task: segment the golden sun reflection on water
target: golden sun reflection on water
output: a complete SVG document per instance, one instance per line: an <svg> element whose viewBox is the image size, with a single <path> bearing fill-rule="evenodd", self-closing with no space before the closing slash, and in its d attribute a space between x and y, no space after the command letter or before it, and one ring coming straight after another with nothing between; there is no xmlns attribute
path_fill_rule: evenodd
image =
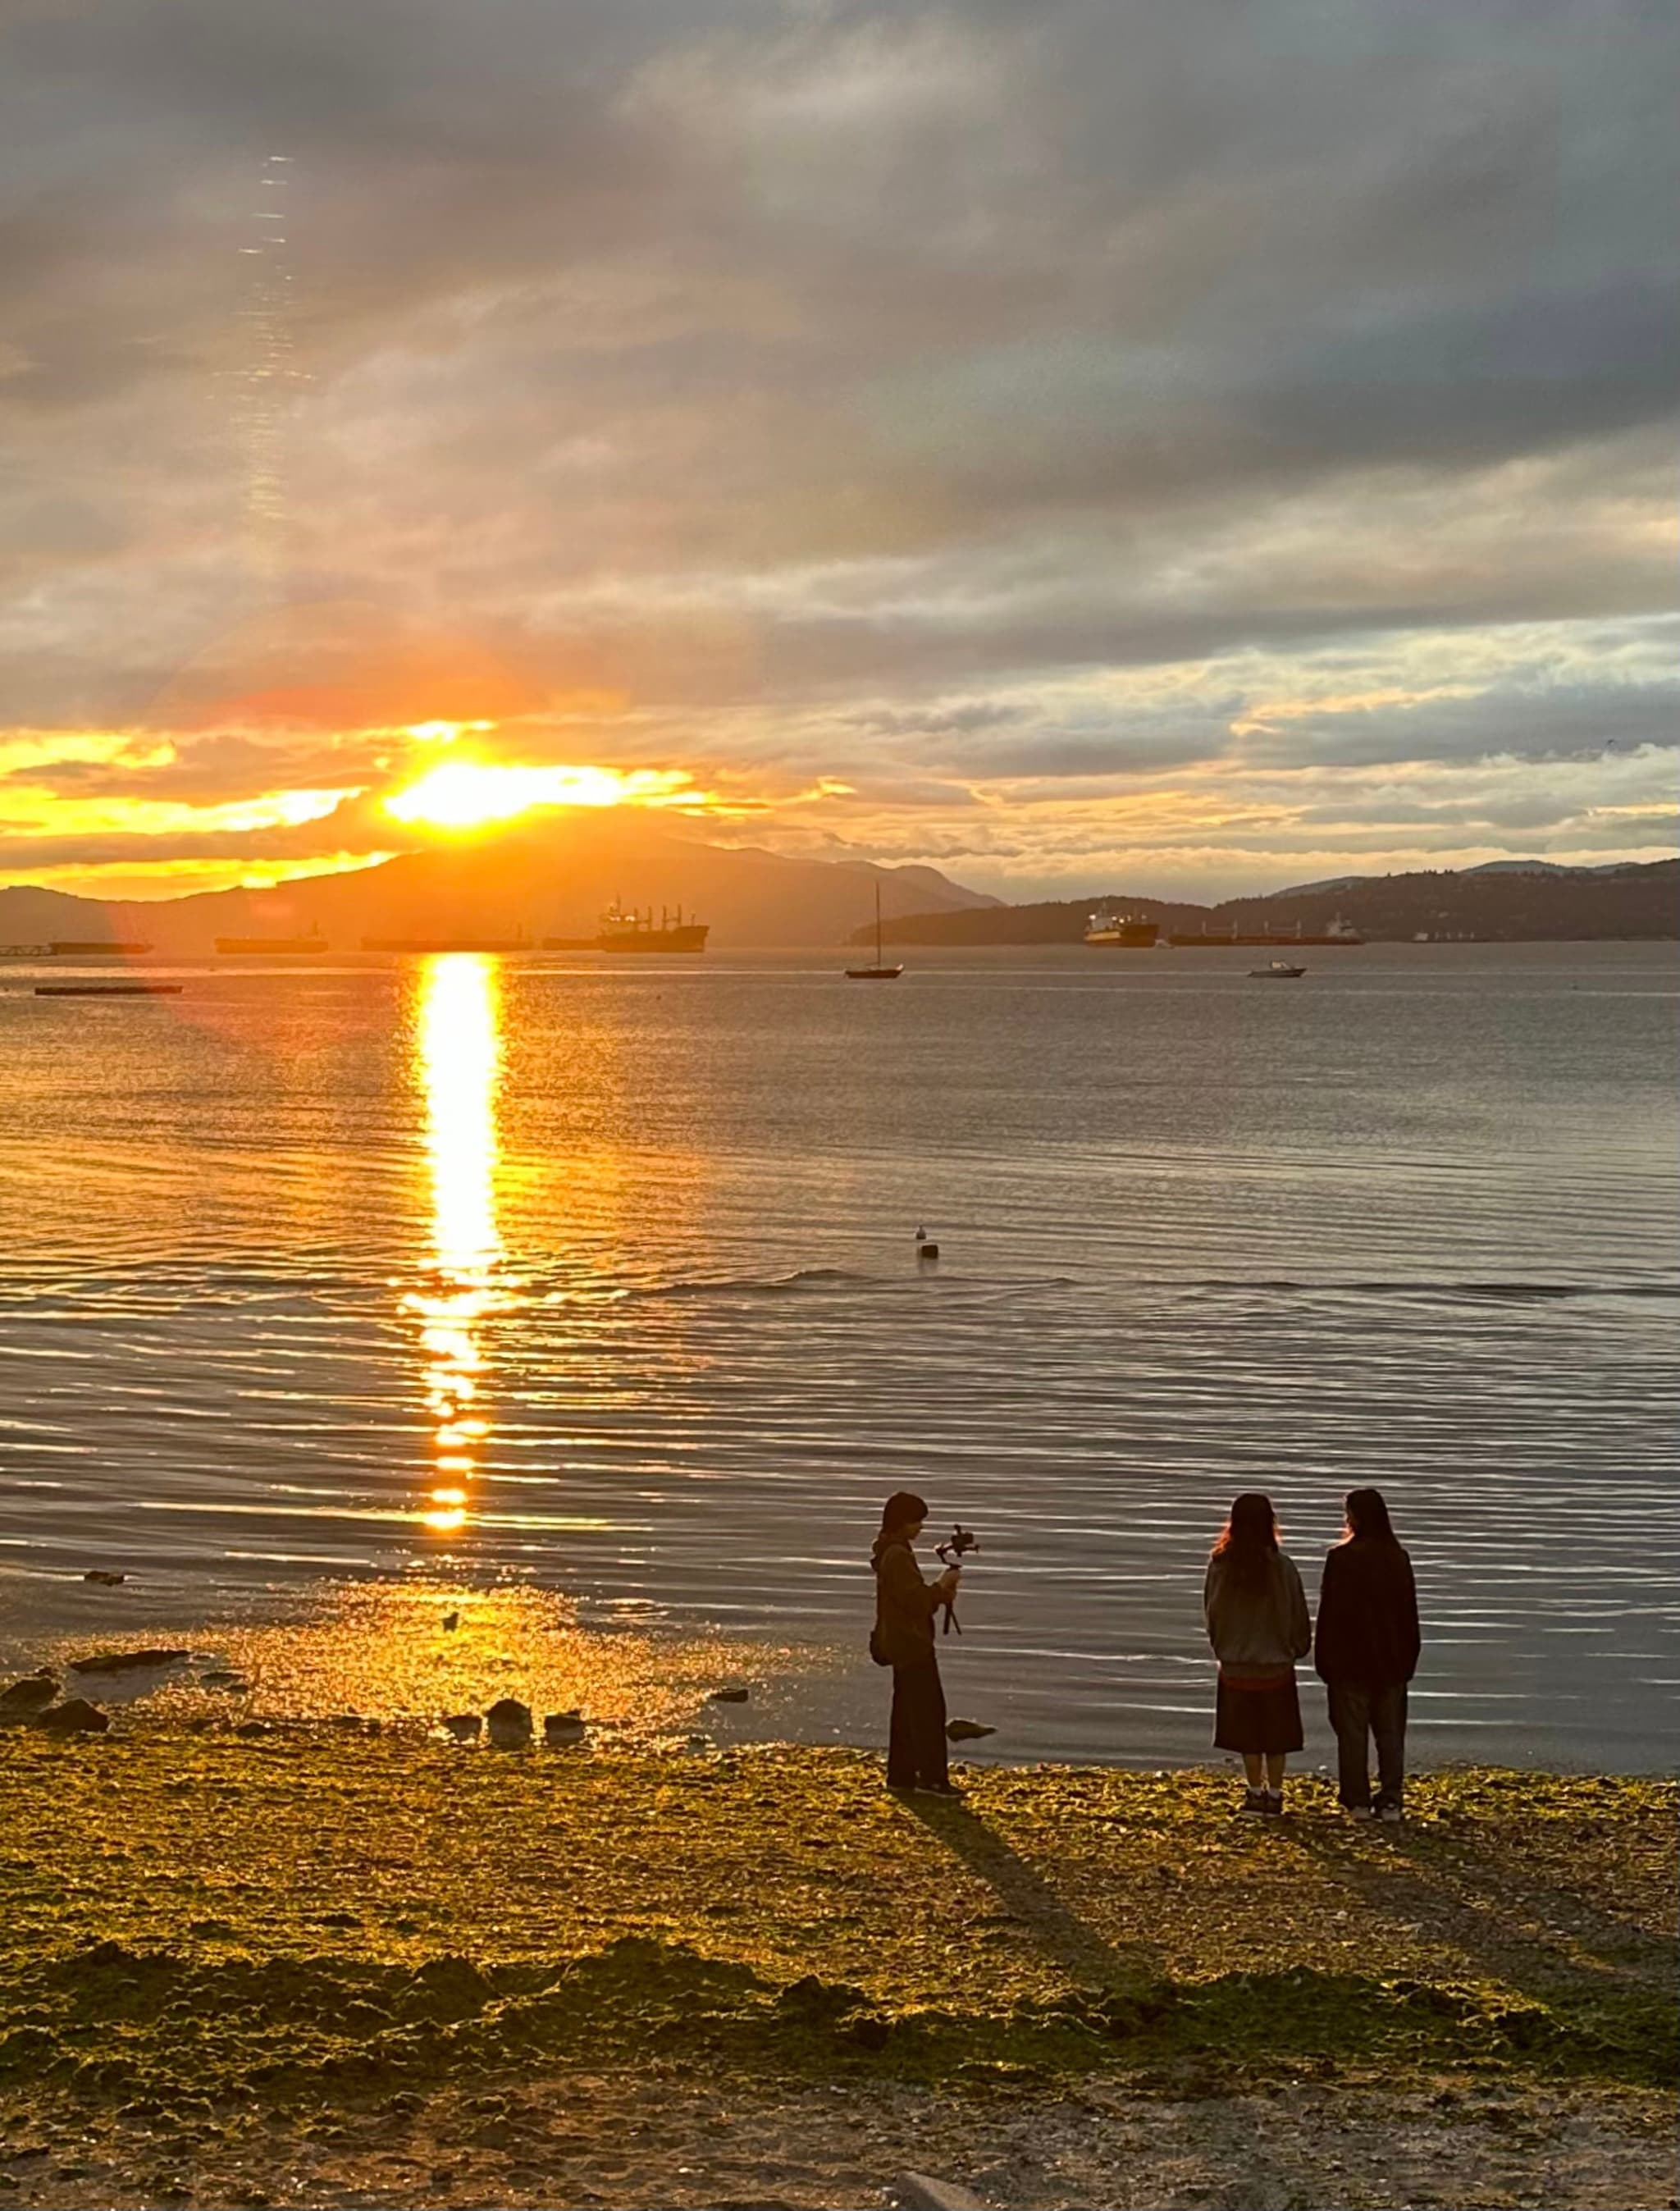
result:
<svg viewBox="0 0 1680 2211"><path fill-rule="evenodd" d="M503 1255L495 1203L498 1156L497 1096L500 1057L499 977L495 960L475 954L447 954L427 960L420 973L416 1040L417 1076L426 1106L426 1143L431 1178L432 1275L426 1287L404 1297L403 1308L419 1320L427 1406L432 1420L432 1483L419 1518L436 1536L454 1536L468 1525L479 1460L490 1428L482 1386L485 1360L480 1324L507 1300L498 1275Z"/></svg>

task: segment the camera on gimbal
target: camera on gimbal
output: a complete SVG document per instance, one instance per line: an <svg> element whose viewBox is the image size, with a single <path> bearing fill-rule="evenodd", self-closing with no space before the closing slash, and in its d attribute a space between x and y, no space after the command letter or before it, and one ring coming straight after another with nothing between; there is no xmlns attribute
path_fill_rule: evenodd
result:
<svg viewBox="0 0 1680 2211"><path fill-rule="evenodd" d="M944 1566L960 1568L968 1554L978 1552L980 1547L974 1533L959 1523L955 1526L952 1536L935 1547L935 1554ZM946 1599L943 1606L944 1618L941 1633L948 1635L954 1626L959 1634L962 1631L955 1615L954 1599Z"/></svg>

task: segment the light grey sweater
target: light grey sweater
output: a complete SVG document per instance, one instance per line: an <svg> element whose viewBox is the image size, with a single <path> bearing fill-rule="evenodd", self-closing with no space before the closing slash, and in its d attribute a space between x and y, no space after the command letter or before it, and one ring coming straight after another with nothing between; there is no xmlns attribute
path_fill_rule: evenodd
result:
<svg viewBox="0 0 1680 2211"><path fill-rule="evenodd" d="M1257 1590L1236 1586L1224 1560L1210 1560L1205 1588L1204 1610L1209 1639L1222 1668L1238 1675L1286 1671L1311 1649L1311 1627L1301 1579L1293 1561L1280 1550L1269 1560L1266 1582Z"/></svg>

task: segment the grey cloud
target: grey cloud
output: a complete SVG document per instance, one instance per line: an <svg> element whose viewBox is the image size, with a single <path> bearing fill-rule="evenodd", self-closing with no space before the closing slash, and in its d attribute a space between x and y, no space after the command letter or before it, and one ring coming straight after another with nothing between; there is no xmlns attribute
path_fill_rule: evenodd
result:
<svg viewBox="0 0 1680 2211"><path fill-rule="evenodd" d="M889 737L942 737L1020 723L1025 711L1018 705L976 701L957 706L930 705L925 709L879 709L849 715L845 718L849 727Z"/></svg>
<svg viewBox="0 0 1680 2211"><path fill-rule="evenodd" d="M969 774L988 778L1025 778L1117 780L1218 759L1231 748L1228 730L1216 720L1201 720L1191 726L1157 726L1155 718L1140 713L1129 729L1123 717L1104 730L1046 727L1026 732L1010 742L970 747L953 757Z"/></svg>
<svg viewBox="0 0 1680 2211"><path fill-rule="evenodd" d="M865 774L863 779L843 793L836 794L831 803L849 809L923 810L962 813L981 803L973 792L960 782L884 774L877 772Z"/></svg>
<svg viewBox="0 0 1680 2211"><path fill-rule="evenodd" d="M1244 761L1259 765L1338 764L1351 766L1413 760L1472 760L1500 755L1538 761L1564 758L1590 758L1648 745L1671 747L1680 738L1680 680L1559 683L1543 688L1518 684L1494 686L1469 699L1424 699L1417 703L1304 716L1248 738L1242 748Z"/></svg>
<svg viewBox="0 0 1680 2211"><path fill-rule="evenodd" d="M1627 524L1650 506L1674 384L1669 31L1640 0L1470 0L1453 9L1105 0L63 0L14 9L0 37L0 250L12 319L0 404L21 457L0 532L0 676L21 718L139 715L263 590L243 531L239 377L251 366L244 243L259 162L290 153L298 381L287 432L286 591L370 600L396 622L464 627L537 685L598 681L665 712L759 699L830 710L836 771L908 789L928 771L1081 780L1219 758L1230 656L1372 651L1374 639L1641 611L1666 602L1668 548ZM1662 704L1583 678L1572 700L1508 691L1439 714L1336 715L1248 742L1248 759L1376 761L1637 742ZM1206 708L1172 726L1088 727L1017 695L1049 670L1207 663ZM236 794L259 760L203 740L160 794ZM647 590L686 580L689 615Z"/></svg>
<svg viewBox="0 0 1680 2211"><path fill-rule="evenodd" d="M1423 828L1461 843L1477 841L1481 832L1526 833L1582 823L1584 816L1579 792L1549 786L1541 779L1522 791L1446 792L1427 798L1384 789L1301 808L1295 818L1300 827L1333 830L1338 836L1355 831L1387 835L1397 829L1410 833ZM1648 841L1649 827L1641 826L1635 842ZM1641 814L1624 818L1647 822Z"/></svg>

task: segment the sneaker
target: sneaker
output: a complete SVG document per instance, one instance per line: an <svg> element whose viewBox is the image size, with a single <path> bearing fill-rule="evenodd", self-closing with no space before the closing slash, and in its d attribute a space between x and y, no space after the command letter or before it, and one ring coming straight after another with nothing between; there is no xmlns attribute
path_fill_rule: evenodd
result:
<svg viewBox="0 0 1680 2211"><path fill-rule="evenodd" d="M1401 1824L1403 1820L1402 1807L1395 1802L1379 1805L1374 1814L1375 1818L1384 1824Z"/></svg>
<svg viewBox="0 0 1680 2211"><path fill-rule="evenodd" d="M1342 1806L1347 1816L1358 1820L1370 1820L1375 1815L1370 1804L1354 1804Z"/></svg>
<svg viewBox="0 0 1680 2211"><path fill-rule="evenodd" d="M1280 1816L1284 1810L1284 1800L1282 1790L1275 1791L1267 1790L1260 1792L1262 1800L1260 1808L1266 1815Z"/></svg>
<svg viewBox="0 0 1680 2211"><path fill-rule="evenodd" d="M1240 1809L1244 1814L1261 1814L1266 1810L1266 1791L1259 1789L1248 1788L1246 1791Z"/></svg>

